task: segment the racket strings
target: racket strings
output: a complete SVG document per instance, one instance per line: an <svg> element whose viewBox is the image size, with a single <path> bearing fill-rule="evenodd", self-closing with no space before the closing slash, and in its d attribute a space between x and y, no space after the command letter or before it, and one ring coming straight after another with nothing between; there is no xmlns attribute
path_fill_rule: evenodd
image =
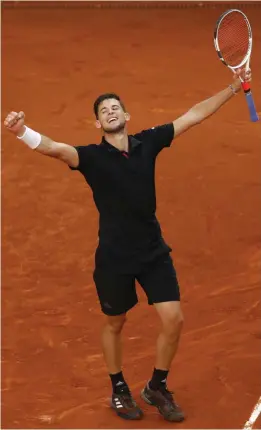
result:
<svg viewBox="0 0 261 430"><path fill-rule="evenodd" d="M227 14L221 22L218 32L218 38L219 48L221 52L222 56L227 64L233 67L238 66L246 57L248 52L249 46L249 31L248 26L244 18L240 13L233 13Z"/></svg>

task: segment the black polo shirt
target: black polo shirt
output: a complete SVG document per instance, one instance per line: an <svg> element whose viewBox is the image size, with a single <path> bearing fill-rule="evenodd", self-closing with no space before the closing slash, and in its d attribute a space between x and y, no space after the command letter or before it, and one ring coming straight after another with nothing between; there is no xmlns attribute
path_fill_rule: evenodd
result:
<svg viewBox="0 0 261 430"><path fill-rule="evenodd" d="M128 137L129 143L128 153L119 150L103 139L99 145L93 144L86 146L76 146L79 156L79 164L77 168L71 170L78 170L82 173L92 190L94 201L99 212L99 243L96 253L96 266L107 267L125 273L135 272L139 271L142 264L152 261L158 255L170 252L171 248L165 243L162 237L160 226L155 215L156 209L155 180L155 160L160 151L165 147L169 147L174 137L174 130L173 123L163 125L149 129Z"/></svg>

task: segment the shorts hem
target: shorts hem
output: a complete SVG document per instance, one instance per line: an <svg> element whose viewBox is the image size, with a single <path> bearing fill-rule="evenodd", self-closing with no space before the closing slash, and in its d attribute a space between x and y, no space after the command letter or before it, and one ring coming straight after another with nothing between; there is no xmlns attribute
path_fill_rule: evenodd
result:
<svg viewBox="0 0 261 430"><path fill-rule="evenodd" d="M151 305L161 303L175 302L179 302L181 301L180 298L173 298L171 299L161 299L150 301L148 301L148 304Z"/></svg>
<svg viewBox="0 0 261 430"><path fill-rule="evenodd" d="M135 302L135 303L130 306L129 306L123 310L119 311L113 311L113 309L107 309L101 308L102 311L105 315L110 316L118 316L126 313L131 310L131 309L137 305L138 301Z"/></svg>

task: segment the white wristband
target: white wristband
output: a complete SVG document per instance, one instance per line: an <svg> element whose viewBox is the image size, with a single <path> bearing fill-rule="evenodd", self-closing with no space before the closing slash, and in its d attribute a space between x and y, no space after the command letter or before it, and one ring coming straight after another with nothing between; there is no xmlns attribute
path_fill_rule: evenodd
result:
<svg viewBox="0 0 261 430"><path fill-rule="evenodd" d="M17 136L18 139L21 140L32 149L34 149L38 147L40 145L41 141L41 134L33 130L26 126L25 127L25 133L21 136Z"/></svg>

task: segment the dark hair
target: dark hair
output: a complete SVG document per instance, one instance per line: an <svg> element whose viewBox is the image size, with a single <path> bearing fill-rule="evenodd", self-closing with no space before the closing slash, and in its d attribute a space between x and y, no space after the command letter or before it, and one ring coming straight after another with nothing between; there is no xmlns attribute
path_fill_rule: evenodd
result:
<svg viewBox="0 0 261 430"><path fill-rule="evenodd" d="M99 106L104 100L111 99L115 99L119 101L121 106L125 113L126 111L124 104L118 95L114 93L107 93L100 95L95 101L93 107L94 112L97 120L98 118L98 110Z"/></svg>

